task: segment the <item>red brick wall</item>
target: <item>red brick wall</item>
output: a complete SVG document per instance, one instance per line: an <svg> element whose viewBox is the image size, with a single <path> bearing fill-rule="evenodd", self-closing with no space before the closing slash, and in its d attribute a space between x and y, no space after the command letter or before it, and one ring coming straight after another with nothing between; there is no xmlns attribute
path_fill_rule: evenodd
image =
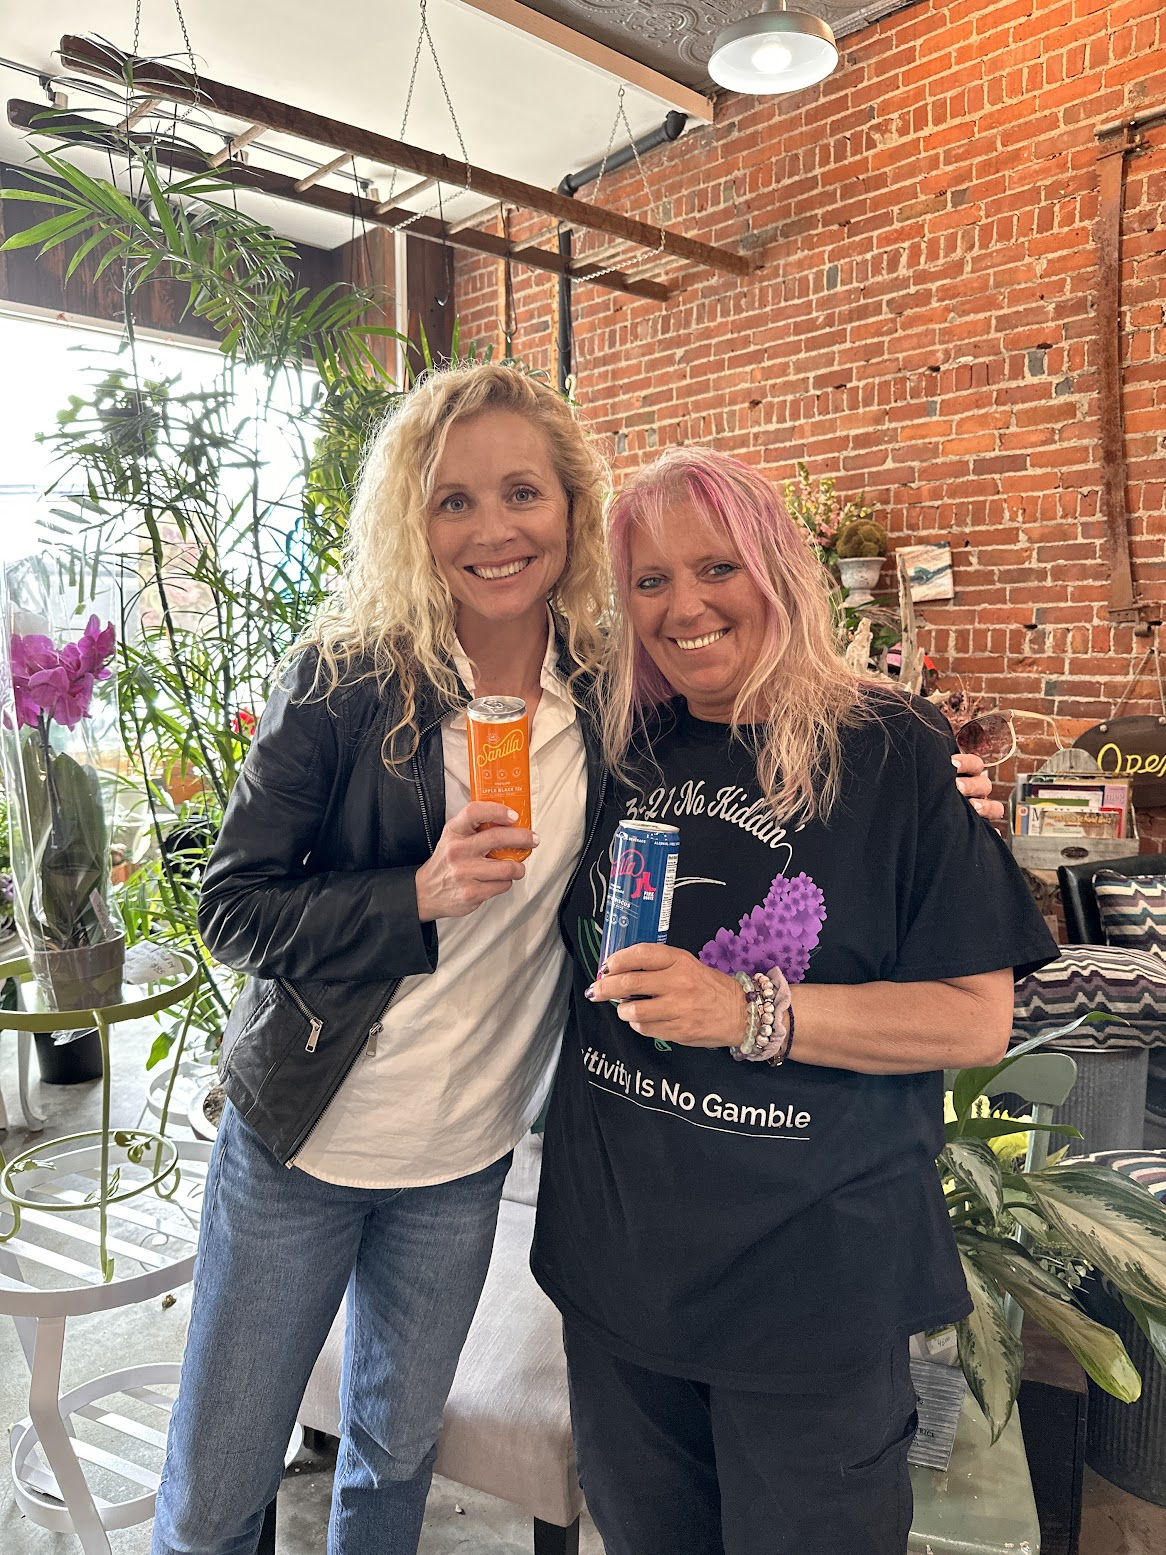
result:
<svg viewBox="0 0 1166 1555"><path fill-rule="evenodd" d="M648 303L585 285L575 287L576 393L592 424L609 437L618 475L672 442L703 440L746 458L781 480L804 458L816 475L835 474L844 496L864 490L896 542L951 541L957 593L952 605L924 607L927 651L987 703L1090 722L1111 712L1148 644L1108 620L1098 475L1097 358L1094 317L1097 127L1166 102L1166 11L1159 0L968 0L948 5L924 1L844 42L838 71L818 87L786 99L725 98L715 128L696 130L646 160L663 221L715 243L761 253L765 264L748 282L692 270L667 304ZM1136 582L1147 598L1166 600L1166 124L1147 131L1148 150L1129 160L1123 233L1124 401ZM516 354L554 374L555 279L516 267ZM501 268L463 255L456 276L462 339L501 347ZM649 202L634 166L604 181L601 203L647 215ZM1135 683L1126 711L1156 711L1152 677ZM549 231L542 217L515 218L515 237ZM1031 733L1023 744L1029 758L1051 747ZM1145 817L1149 830L1166 839L1166 818ZM607 241L584 236L578 252Z"/></svg>

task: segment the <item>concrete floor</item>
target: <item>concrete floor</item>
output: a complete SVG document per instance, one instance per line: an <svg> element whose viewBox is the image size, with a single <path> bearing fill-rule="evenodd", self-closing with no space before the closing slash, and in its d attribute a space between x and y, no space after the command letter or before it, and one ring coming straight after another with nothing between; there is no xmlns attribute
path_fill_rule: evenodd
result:
<svg viewBox="0 0 1166 1555"><path fill-rule="evenodd" d="M189 1311L189 1287L174 1292L175 1302L167 1309L158 1301L69 1322L64 1385L74 1385L116 1365L177 1359L181 1354ZM531 1555L530 1523L510 1505L441 1480L434 1480L419 1555ZM1087 1471L1080 1555L1161 1555L1166 1549L1166 1511L1132 1497ZM302 1450L280 1492L278 1555L323 1555L332 1472L331 1454ZM57 1087L36 1085L33 1096L49 1122L42 1136L27 1135L17 1100L15 1038L0 1033L0 1086L9 1111L10 1128L0 1141L9 1157L37 1139L95 1126L99 1120L100 1085ZM147 1078L144 1062L156 1028L147 1022L115 1030L112 1119L123 1126L136 1125L143 1107ZM16 1508L6 1465L0 1465L0 1555L74 1555L80 1546L72 1536L53 1534L30 1523ZM0 1431L27 1414L27 1372L11 1326L0 1318ZM111 1534L113 1555L149 1555L149 1525ZM602 1545L585 1516L581 1545L582 1555L602 1555Z"/></svg>

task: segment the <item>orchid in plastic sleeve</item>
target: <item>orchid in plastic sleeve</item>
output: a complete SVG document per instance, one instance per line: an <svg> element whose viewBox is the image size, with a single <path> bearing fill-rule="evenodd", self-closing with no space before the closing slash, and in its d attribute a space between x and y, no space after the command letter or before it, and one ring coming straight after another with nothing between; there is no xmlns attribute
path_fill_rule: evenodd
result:
<svg viewBox="0 0 1166 1555"><path fill-rule="evenodd" d="M88 714L96 682L110 678L109 664L114 652L114 627L109 623L102 629L95 614L88 621L78 641L57 648L49 637L39 634L13 635L10 644L11 682L19 727L40 727L51 720L71 730Z"/></svg>
<svg viewBox="0 0 1166 1555"><path fill-rule="evenodd" d="M20 741L11 778L22 790L18 836L13 839L18 919L32 949L70 949L107 938L110 914L103 904L109 881L108 832L96 770L53 745L53 726L72 731L89 716L96 684L110 678L115 638L113 625L101 626L97 615L90 617L78 639L58 646L45 634L11 634L6 664L11 680L11 704Z"/></svg>
<svg viewBox="0 0 1166 1555"><path fill-rule="evenodd" d="M791 878L776 876L764 901L740 919L739 933L723 928L699 952L701 963L729 974L742 972L750 975L778 968L790 985L804 980L812 951L817 946L826 916L823 892L807 874L801 873Z"/></svg>

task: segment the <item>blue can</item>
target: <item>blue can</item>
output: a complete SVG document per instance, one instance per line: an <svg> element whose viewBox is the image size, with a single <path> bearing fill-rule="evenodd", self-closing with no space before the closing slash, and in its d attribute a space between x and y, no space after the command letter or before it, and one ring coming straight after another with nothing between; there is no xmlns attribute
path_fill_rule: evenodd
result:
<svg viewBox="0 0 1166 1555"><path fill-rule="evenodd" d="M639 943L666 943L677 872L680 842L678 827L651 822L621 822L617 829L612 847L612 862L599 961L600 969L614 952Z"/></svg>

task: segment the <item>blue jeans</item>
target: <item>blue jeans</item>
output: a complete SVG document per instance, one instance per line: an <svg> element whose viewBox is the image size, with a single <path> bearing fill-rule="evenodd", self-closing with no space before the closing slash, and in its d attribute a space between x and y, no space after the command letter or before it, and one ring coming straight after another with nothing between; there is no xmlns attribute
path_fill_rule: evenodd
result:
<svg viewBox="0 0 1166 1555"><path fill-rule="evenodd" d="M509 1156L466 1178L430 1187L370 1190L332 1185L279 1164L233 1107L227 1104L209 1169L188 1339L158 1499L151 1555L254 1555L265 1507L279 1488L283 1458L308 1378L347 1289L347 1326L341 1380L342 1440L337 1460L328 1543L329 1555L412 1555L417 1548L445 1402L489 1265L498 1207Z"/></svg>

